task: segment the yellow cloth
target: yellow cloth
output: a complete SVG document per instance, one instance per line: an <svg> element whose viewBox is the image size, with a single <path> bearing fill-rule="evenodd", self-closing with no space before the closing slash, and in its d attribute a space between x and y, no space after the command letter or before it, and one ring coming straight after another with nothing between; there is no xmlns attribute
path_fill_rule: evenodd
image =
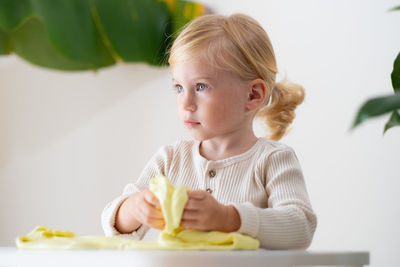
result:
<svg viewBox="0 0 400 267"><path fill-rule="evenodd" d="M76 236L73 232L53 230L42 227L38 227L26 236L19 236L16 240L17 248L48 249L143 249L188 249L223 250L242 249L253 250L259 248L259 241L251 237L234 232L230 233L216 232L218 231L205 232L185 229L179 226L184 207L188 199L187 192L187 188L183 186L175 187L163 176L159 175L154 178L150 181L150 189L159 200L165 221L166 225L162 233L159 235L158 242L148 242L132 240L128 240L117 237L93 236Z"/></svg>

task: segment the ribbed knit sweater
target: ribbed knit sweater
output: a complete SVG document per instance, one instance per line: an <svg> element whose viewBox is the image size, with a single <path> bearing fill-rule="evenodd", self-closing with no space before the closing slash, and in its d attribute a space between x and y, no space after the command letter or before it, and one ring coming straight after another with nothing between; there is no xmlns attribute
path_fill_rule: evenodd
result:
<svg viewBox="0 0 400 267"><path fill-rule="evenodd" d="M179 141L174 144L161 147L148 163L136 182L125 186L123 194L107 204L102 213L102 225L106 236L116 235L156 242L159 231L143 225L136 231L130 234L120 234L115 228L115 216L120 205L127 197L148 187L149 180L158 174L166 175L175 186L184 185L193 190L206 190L211 193L216 200L225 205L233 205L240 215L241 225L238 232L257 238L260 242L261 247L268 249L305 249L310 245L316 228L317 220L310 203L300 165L293 149L281 143L269 140L265 138L259 138L255 145L247 151L239 155L216 161L208 160L199 154L200 141L190 140Z"/></svg>

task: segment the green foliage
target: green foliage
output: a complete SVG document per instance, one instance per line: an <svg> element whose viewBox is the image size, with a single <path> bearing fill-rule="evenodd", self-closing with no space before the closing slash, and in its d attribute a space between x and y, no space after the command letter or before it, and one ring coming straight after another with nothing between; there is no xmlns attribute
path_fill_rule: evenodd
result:
<svg viewBox="0 0 400 267"><path fill-rule="evenodd" d="M391 75L392 85L395 91L395 92L399 92L400 88L400 53L399 53L394 63L393 71L392 71Z"/></svg>
<svg viewBox="0 0 400 267"><path fill-rule="evenodd" d="M354 123L354 127L358 125L366 120L386 113L395 111L400 108L400 93L395 93L394 95L390 95L386 96L373 98L368 100L363 104L359 110Z"/></svg>
<svg viewBox="0 0 400 267"><path fill-rule="evenodd" d="M29 17L32 13L32 8L30 2L26 0L0 0L0 28L7 31L11 30L15 28L20 24L21 24L23 20Z"/></svg>
<svg viewBox="0 0 400 267"><path fill-rule="evenodd" d="M385 114L391 112L391 116L389 120L385 125L383 133L385 133L389 129L396 126L400 126L400 116L398 112L400 108L400 52L394 61L393 70L391 74L391 80L394 93L395 94L386 96L373 98L366 101L359 109L353 124L352 128L354 128L363 122L371 118ZM390 11L400 10L400 5L391 9Z"/></svg>
<svg viewBox="0 0 400 267"><path fill-rule="evenodd" d="M166 50L173 41L171 37L174 31L203 12L205 6L201 4L179 0L111 0L0 0L0 54L6 54L15 53L22 58L36 65L53 69L73 71L81 70L96 69L112 65L118 61L127 62L144 62L154 65L162 65Z"/></svg>
<svg viewBox="0 0 400 267"><path fill-rule="evenodd" d="M392 85L394 90L394 93L395 94L381 97L376 97L368 100L362 105L358 111L357 115L353 124L353 128L357 126L363 122L371 118L385 114L391 112L392 114L389 120L386 124L384 128L384 133L389 129L395 126L399 126L400 122L399 115L397 110L400 109L400 53L399 53L394 63L393 70L391 74Z"/></svg>
<svg viewBox="0 0 400 267"><path fill-rule="evenodd" d="M9 48L9 38L8 34L0 29L0 55L3 54L8 54L10 49Z"/></svg>
<svg viewBox="0 0 400 267"><path fill-rule="evenodd" d="M397 110L396 110L394 111L393 111L391 116L389 120L386 124L384 129L384 133L389 129L395 126L399 126L400 124L400 116Z"/></svg>
<svg viewBox="0 0 400 267"><path fill-rule="evenodd" d="M400 6L397 6L393 8L388 11L393 11L400 10Z"/></svg>

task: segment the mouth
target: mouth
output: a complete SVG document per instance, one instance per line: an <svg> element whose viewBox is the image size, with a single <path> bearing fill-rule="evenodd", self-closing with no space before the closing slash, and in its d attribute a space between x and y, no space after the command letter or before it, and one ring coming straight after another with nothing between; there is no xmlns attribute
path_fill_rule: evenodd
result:
<svg viewBox="0 0 400 267"><path fill-rule="evenodd" d="M189 120L185 120L184 122L185 126L190 127L194 127L200 125L200 122L191 121Z"/></svg>

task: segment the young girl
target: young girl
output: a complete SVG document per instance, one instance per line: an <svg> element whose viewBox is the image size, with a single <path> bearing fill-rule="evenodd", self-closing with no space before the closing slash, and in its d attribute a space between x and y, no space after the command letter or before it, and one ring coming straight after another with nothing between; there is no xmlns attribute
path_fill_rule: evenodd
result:
<svg viewBox="0 0 400 267"><path fill-rule="evenodd" d="M316 217L311 206L300 166L294 151L290 147L272 140L279 140L285 133L287 128L294 118L294 110L304 99L303 87L285 81L276 83L275 79L277 70L273 48L266 33L256 21L246 15L236 14L229 17L214 15L206 15L194 20L179 34L170 51L169 58L178 105L179 118L195 140L179 141L172 145L161 147L148 163L136 183L126 185L122 195L107 205L102 213L102 224L106 235L122 235L153 242L165 225L158 201L148 188L149 180L159 173L168 177L173 185L185 185L191 189L182 217L181 226L191 229L231 232L235 231L257 238L264 249L305 249L310 245L316 226ZM269 138L257 138L253 131L253 120L255 116L264 119L271 132Z"/></svg>

